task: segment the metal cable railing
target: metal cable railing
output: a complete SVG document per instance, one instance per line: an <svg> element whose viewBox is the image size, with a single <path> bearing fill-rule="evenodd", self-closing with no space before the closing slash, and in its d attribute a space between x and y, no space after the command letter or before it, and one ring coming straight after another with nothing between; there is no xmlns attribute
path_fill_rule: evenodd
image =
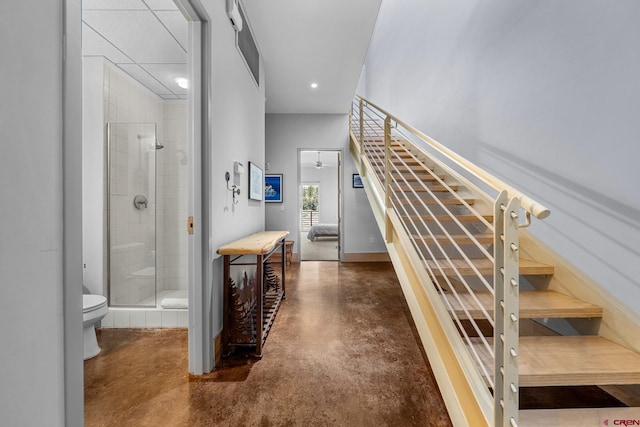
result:
<svg viewBox="0 0 640 427"><path fill-rule="evenodd" d="M355 97L350 112L351 133L356 142L363 171L371 171L371 187L390 224L392 215L406 235L448 314L458 334L450 340L462 340L479 374L485 380L487 398L493 400L493 422L497 426L518 424L518 371L517 366L518 344L518 228L529 224L531 214L541 219L549 215L549 209L514 189L435 141L361 97ZM493 197L478 186L478 182L496 192ZM518 219L523 208L527 224L519 224Z"/></svg>

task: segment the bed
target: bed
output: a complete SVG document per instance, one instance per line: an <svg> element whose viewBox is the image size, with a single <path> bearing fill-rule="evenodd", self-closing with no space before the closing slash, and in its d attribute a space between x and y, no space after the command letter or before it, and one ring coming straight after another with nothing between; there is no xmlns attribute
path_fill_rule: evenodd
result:
<svg viewBox="0 0 640 427"><path fill-rule="evenodd" d="M318 237L338 237L338 224L316 224L311 227L307 235L307 240L314 241Z"/></svg>

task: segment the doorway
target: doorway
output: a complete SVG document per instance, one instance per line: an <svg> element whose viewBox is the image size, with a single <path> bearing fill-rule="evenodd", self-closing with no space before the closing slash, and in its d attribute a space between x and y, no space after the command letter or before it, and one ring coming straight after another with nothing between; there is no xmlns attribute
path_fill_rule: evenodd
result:
<svg viewBox="0 0 640 427"><path fill-rule="evenodd" d="M203 38L207 23L205 11L193 7L190 0L134 1L112 7L105 2L87 1L82 3L82 40L83 192L84 292L107 296L111 312L103 319L102 327L189 327L189 371L199 373L210 368L206 361L212 359L202 355L203 322L193 321L201 316L200 308L193 304L192 295L202 293L202 227L197 227L193 233L187 234L187 217L202 225L202 166L200 162L204 132L202 117L207 117L201 94L206 92L208 64L201 59L209 44Z"/></svg>
<svg viewBox="0 0 640 427"><path fill-rule="evenodd" d="M336 150L307 150L299 152L299 223L300 261L340 261L340 255L341 229L340 225L341 209L341 152Z"/></svg>

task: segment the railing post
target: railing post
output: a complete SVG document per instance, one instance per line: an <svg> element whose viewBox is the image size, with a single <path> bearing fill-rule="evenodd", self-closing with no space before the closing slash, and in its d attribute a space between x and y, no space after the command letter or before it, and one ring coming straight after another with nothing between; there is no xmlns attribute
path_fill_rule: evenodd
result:
<svg viewBox="0 0 640 427"><path fill-rule="evenodd" d="M361 98L359 98L359 133L360 139L359 137L361 157L364 152L364 100Z"/></svg>
<svg viewBox="0 0 640 427"><path fill-rule="evenodd" d="M495 355L494 376L495 385L494 390L494 423L495 427L504 426L517 426L519 405L518 339L519 333L519 253L518 224L519 202L515 197L509 201L506 191L502 191L495 202L494 211L494 288L495 292L494 309L495 324L494 333L494 351Z"/></svg>
<svg viewBox="0 0 640 427"><path fill-rule="evenodd" d="M348 117L349 125L349 131L351 135L353 132L353 112L354 106L353 99L350 104Z"/></svg>
<svg viewBox="0 0 640 427"><path fill-rule="evenodd" d="M384 183L385 189L385 238L387 243L392 242L392 226L389 217L389 211L392 207L391 202L391 131L391 118L387 115L384 122L384 145L385 149L384 153L385 163L385 179Z"/></svg>

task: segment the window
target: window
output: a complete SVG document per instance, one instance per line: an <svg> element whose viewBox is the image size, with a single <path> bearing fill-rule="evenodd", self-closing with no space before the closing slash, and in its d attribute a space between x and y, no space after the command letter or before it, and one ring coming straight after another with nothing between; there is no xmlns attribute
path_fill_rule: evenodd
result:
<svg viewBox="0 0 640 427"><path fill-rule="evenodd" d="M308 231L310 227L318 223L318 206L319 184L302 184L302 205L301 220L302 222L301 227L302 231Z"/></svg>

